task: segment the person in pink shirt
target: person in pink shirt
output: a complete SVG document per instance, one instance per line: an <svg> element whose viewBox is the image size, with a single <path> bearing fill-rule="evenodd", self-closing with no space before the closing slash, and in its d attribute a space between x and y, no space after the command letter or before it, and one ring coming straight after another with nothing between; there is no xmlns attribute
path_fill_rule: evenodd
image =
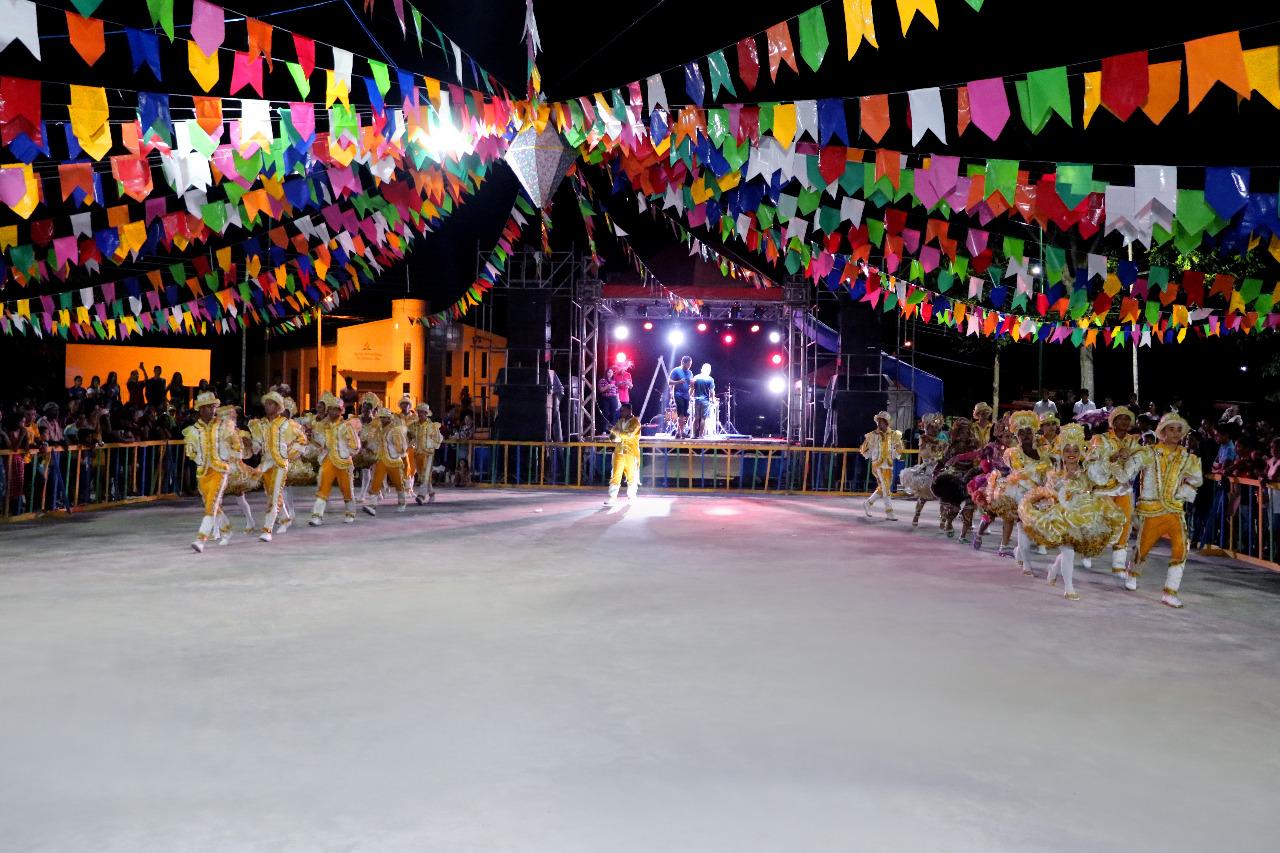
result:
<svg viewBox="0 0 1280 853"><path fill-rule="evenodd" d="M630 391L633 387L633 382L631 374L632 364L629 360L616 365L613 376L613 380L616 388L619 407L631 404Z"/></svg>

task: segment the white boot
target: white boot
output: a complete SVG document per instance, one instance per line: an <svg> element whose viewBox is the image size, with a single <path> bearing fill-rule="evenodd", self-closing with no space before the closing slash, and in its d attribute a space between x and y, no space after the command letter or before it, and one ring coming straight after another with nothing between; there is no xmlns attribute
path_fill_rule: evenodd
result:
<svg viewBox="0 0 1280 853"><path fill-rule="evenodd" d="M1050 586L1056 586L1057 575L1063 560L1063 555L1061 550L1050 566L1047 575L1047 580Z"/></svg>
<svg viewBox="0 0 1280 853"><path fill-rule="evenodd" d="M872 507L874 506L878 493L879 492L874 492L864 501L863 508L865 517L869 519L872 518Z"/></svg>
<svg viewBox="0 0 1280 853"><path fill-rule="evenodd" d="M344 524L351 524L355 522L356 517L352 507L352 502L348 501L344 501Z"/></svg>
<svg viewBox="0 0 1280 853"><path fill-rule="evenodd" d="M228 545L232 537L232 526L228 518L220 510L219 517L221 521L220 528L220 536L217 543L221 546Z"/></svg>
<svg viewBox="0 0 1280 853"><path fill-rule="evenodd" d="M1028 536L1020 524L1017 531L1018 541L1018 552L1021 569L1023 574L1031 576L1034 575L1031 563L1031 558L1032 550L1030 541Z"/></svg>
<svg viewBox="0 0 1280 853"><path fill-rule="evenodd" d="M318 527L323 524L323 516L327 505L327 501L318 497L314 502L312 516L309 522L309 526Z"/></svg>
<svg viewBox="0 0 1280 853"><path fill-rule="evenodd" d="M205 515L202 519L196 540L191 543L192 549L198 553L203 553L205 544L211 533L214 527L214 517L210 515Z"/></svg>
<svg viewBox="0 0 1280 853"><path fill-rule="evenodd" d="M627 492L628 503L634 502L638 496L638 484L632 484L628 483Z"/></svg>
<svg viewBox="0 0 1280 853"><path fill-rule="evenodd" d="M618 501L619 485L610 485L608 491L608 497L603 505L607 507L613 507L618 505Z"/></svg>
<svg viewBox="0 0 1280 853"><path fill-rule="evenodd" d="M1087 557L1082 558L1082 564L1084 568L1088 569L1092 569L1092 559Z"/></svg>
<svg viewBox="0 0 1280 853"><path fill-rule="evenodd" d="M1073 583L1073 576L1075 552L1072 548L1064 547L1061 551L1059 557L1061 573L1064 585L1064 597L1068 600L1079 600L1079 596L1075 591Z"/></svg>
<svg viewBox="0 0 1280 853"><path fill-rule="evenodd" d="M399 491L397 494L397 512L402 513L406 511L407 507L407 496L405 491Z"/></svg>
<svg viewBox="0 0 1280 853"><path fill-rule="evenodd" d="M1185 563L1172 565L1168 568L1161 601L1165 605L1175 608L1180 608L1184 606L1177 594L1179 590L1185 567Z"/></svg>

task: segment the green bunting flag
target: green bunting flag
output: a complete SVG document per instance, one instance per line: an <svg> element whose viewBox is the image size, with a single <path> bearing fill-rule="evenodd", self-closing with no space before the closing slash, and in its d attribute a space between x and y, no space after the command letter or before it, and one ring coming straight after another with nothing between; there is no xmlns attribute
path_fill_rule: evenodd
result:
<svg viewBox="0 0 1280 853"><path fill-rule="evenodd" d="M810 69L816 72L821 65L829 44L823 9L821 4L799 15L798 24L801 55Z"/></svg>

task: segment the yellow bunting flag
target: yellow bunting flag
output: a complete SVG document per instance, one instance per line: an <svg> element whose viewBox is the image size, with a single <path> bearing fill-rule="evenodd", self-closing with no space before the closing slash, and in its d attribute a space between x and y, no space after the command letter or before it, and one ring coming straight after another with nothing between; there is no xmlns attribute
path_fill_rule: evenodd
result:
<svg viewBox="0 0 1280 853"><path fill-rule="evenodd" d="M900 14L902 34L905 36L917 13L923 16L932 24L936 30L939 26L939 15L936 0L897 0L897 7Z"/></svg>
<svg viewBox="0 0 1280 853"><path fill-rule="evenodd" d="M72 130L85 153L95 160L101 160L111 148L112 143L109 121L109 111L105 89L98 87L71 85L69 112Z"/></svg>
<svg viewBox="0 0 1280 853"><path fill-rule="evenodd" d="M212 56L206 56L201 50L195 41L188 41L188 61L190 72L203 91L209 92L218 81L219 75L218 51L216 49Z"/></svg>
<svg viewBox="0 0 1280 853"><path fill-rule="evenodd" d="M1250 87L1277 108L1280 108L1280 45L1272 45L1244 51L1244 61Z"/></svg>
<svg viewBox="0 0 1280 853"><path fill-rule="evenodd" d="M1084 73L1083 125L1087 129L1094 114L1100 105L1101 85L1101 71L1093 71Z"/></svg>
<svg viewBox="0 0 1280 853"><path fill-rule="evenodd" d="M794 138L796 127L796 106L792 103L775 105L774 112L773 136L783 148L789 148Z"/></svg>
<svg viewBox="0 0 1280 853"><path fill-rule="evenodd" d="M871 0L843 0L846 29L848 60L853 58L863 39L873 48L878 48L877 38L875 33L872 4Z"/></svg>

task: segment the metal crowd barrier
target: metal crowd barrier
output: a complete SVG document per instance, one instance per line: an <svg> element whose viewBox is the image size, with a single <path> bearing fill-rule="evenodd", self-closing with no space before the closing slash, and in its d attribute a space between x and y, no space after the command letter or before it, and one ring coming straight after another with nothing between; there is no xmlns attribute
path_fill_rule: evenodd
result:
<svg viewBox="0 0 1280 853"><path fill-rule="evenodd" d="M170 440L82 446L52 447L40 450L0 450L0 522L22 520L50 514L60 514L172 498L193 491L195 470L185 455L182 440Z"/></svg>
<svg viewBox="0 0 1280 853"><path fill-rule="evenodd" d="M727 492L757 494L812 494L851 496L868 494L874 489L870 469L857 449L848 448L795 447L778 444L666 442L642 442L641 486L671 492ZM606 488L612 471L613 442L523 442L474 439L446 442L435 460L453 473L460 459L467 461L474 485L509 488ZM894 473L914 462L909 458L898 463Z"/></svg>
<svg viewBox="0 0 1280 853"><path fill-rule="evenodd" d="M1216 550L1235 559L1280 572L1280 484L1263 482L1257 479L1210 475L1206 480L1199 500L1188 509L1188 525L1192 541L1200 544L1211 552Z"/></svg>

